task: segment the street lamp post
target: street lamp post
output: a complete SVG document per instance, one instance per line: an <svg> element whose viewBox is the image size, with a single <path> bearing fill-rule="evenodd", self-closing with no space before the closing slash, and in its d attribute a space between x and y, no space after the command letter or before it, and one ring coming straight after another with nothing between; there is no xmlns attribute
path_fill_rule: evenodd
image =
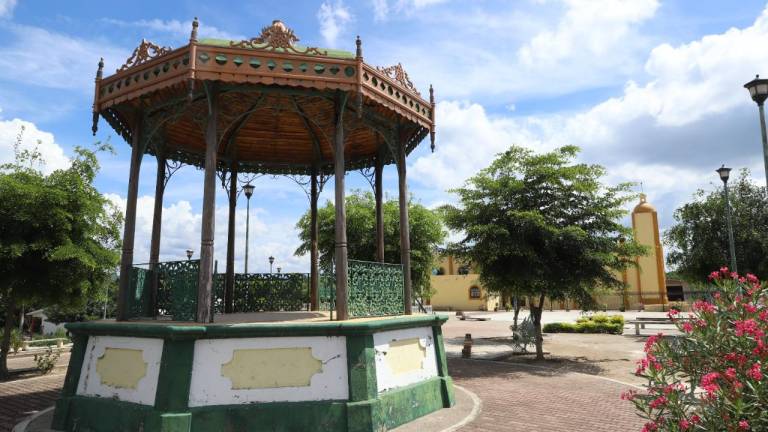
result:
<svg viewBox="0 0 768 432"><path fill-rule="evenodd" d="M273 256L269 256L268 261L269 261L270 269L270 275L272 272L272 267L274 262L274 258Z"/></svg>
<svg viewBox="0 0 768 432"><path fill-rule="evenodd" d="M280 274L281 272L281 267L279 266L275 269L277 269L277 273Z"/></svg>
<svg viewBox="0 0 768 432"><path fill-rule="evenodd" d="M186 252L187 259L190 260L193 255L194 251L190 249L187 249Z"/></svg>
<svg viewBox="0 0 768 432"><path fill-rule="evenodd" d="M249 219L250 199L252 195L254 190L254 186L249 183L242 187L247 200L246 228L245 251L245 255L244 270L245 274L248 274L248 266L249 244Z"/></svg>
<svg viewBox="0 0 768 432"><path fill-rule="evenodd" d="M735 251L735 246L734 239L731 216L731 209L729 201L729 195L727 181L728 183L729 175L731 169L723 165L718 169L716 170L724 184L724 193L727 227L729 241L730 261L731 271L738 272Z"/></svg>
<svg viewBox="0 0 768 432"><path fill-rule="evenodd" d="M760 79L758 74L755 79L745 84L744 87L748 89L751 97L757 104L759 108L759 114L761 131L763 148L764 161L766 180L766 184L768 187L768 141L764 109L764 103L768 95L768 79Z"/></svg>

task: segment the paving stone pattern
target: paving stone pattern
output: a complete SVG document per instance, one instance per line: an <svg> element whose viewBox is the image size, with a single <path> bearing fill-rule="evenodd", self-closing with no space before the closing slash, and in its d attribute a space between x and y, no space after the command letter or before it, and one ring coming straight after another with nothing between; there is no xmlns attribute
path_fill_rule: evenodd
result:
<svg viewBox="0 0 768 432"><path fill-rule="evenodd" d="M54 404L60 393L66 373L58 371L49 375L0 383L0 432L10 432L15 424L34 412L48 407Z"/></svg>

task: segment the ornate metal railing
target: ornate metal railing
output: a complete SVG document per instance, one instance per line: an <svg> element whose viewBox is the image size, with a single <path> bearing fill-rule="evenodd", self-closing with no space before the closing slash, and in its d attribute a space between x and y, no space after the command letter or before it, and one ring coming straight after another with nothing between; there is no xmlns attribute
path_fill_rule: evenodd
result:
<svg viewBox="0 0 768 432"><path fill-rule="evenodd" d="M239 273L234 275L233 312L291 311L308 310L310 302L309 291L309 275L304 273L253 273L245 274ZM224 296L226 275L218 273L214 277L214 313L224 313Z"/></svg>
<svg viewBox="0 0 768 432"><path fill-rule="evenodd" d="M397 315L404 313L403 290L404 284L403 269L401 264L392 264L350 260L348 270L348 309L350 317Z"/></svg>
<svg viewBox="0 0 768 432"><path fill-rule="evenodd" d="M128 312L129 318L153 318L159 315L168 315L175 321L194 321L196 313L197 301L197 288L199 272L199 260L187 260L158 263L154 269L147 268L149 264L142 264L132 267L129 281L130 293L128 300ZM157 296L155 308L153 305L152 292L151 288L156 279L157 287Z"/></svg>
<svg viewBox="0 0 768 432"><path fill-rule="evenodd" d="M191 321L195 319L197 304L197 288L199 273L199 259L158 263L153 270L144 265L133 267L131 271L128 307L130 318L154 317L158 315L168 316L175 321ZM348 270L348 308L350 317L398 315L403 313L403 270L402 265L350 260ZM307 273L251 273L253 274L234 274L233 312L297 311L308 310L310 305L310 279ZM320 310L334 311L336 306L335 274L320 274L318 292L318 305ZM214 276L212 310L218 314L224 313L226 275L217 272ZM156 278L157 294L154 309L151 288Z"/></svg>

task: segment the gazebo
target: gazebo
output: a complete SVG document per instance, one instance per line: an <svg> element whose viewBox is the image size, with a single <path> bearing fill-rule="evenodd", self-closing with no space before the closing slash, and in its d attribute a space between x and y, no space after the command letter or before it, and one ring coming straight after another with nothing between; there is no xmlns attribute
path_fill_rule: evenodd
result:
<svg viewBox="0 0 768 432"><path fill-rule="evenodd" d="M75 343L63 392L56 409L53 427L63 430L247 430L258 424L269 430L380 430L393 427L453 403L452 383L447 373L441 330L445 317L412 313L406 156L429 135L434 150L434 93L430 86L428 101L421 96L400 64L382 68L365 64L360 37L356 41L356 52L301 46L295 33L279 20L264 28L258 37L240 41L197 38L198 22L194 19L189 43L179 48L162 47L144 40L113 75L105 77L101 60L96 75L92 128L95 135L101 117L132 146L119 285L117 321L69 324ZM307 278L291 274L234 273L234 219L240 174L290 175L306 179L311 210L311 271ZM171 175L182 163L204 169L200 260L159 262L163 193ZM375 190L377 262L348 261L345 208L345 172L361 169L369 173ZM133 255L139 175L145 153L158 161L149 264L135 265ZM383 263L382 169L387 163L397 166L399 187L401 264ZM333 274L323 275L318 271L317 228L318 194L329 177L334 176L336 220ZM226 271L217 275L213 264L215 197L219 180L230 200ZM290 312L334 310L336 321L303 319L303 313L278 322L255 322L249 318L213 319L235 313Z"/></svg>

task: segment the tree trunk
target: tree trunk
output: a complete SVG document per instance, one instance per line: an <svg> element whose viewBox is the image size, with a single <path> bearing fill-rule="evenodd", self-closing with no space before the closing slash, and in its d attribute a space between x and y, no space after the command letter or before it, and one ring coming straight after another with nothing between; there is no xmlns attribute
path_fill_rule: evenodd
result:
<svg viewBox="0 0 768 432"><path fill-rule="evenodd" d="M520 308L520 303L517 295L514 295L512 299L513 303L514 312L513 319L513 331L517 331L518 327L518 319Z"/></svg>
<svg viewBox="0 0 768 432"><path fill-rule="evenodd" d="M535 334L536 356L536 360L544 360L543 339L541 321L545 297L542 293L539 299L538 306L536 306L532 298L529 297L531 314L531 318L534 326Z"/></svg>
<svg viewBox="0 0 768 432"><path fill-rule="evenodd" d="M8 376L7 359L10 348L11 331L13 327L13 313L15 309L15 301L10 293L6 299L5 323L3 331L2 340L0 343L0 380L6 379Z"/></svg>

